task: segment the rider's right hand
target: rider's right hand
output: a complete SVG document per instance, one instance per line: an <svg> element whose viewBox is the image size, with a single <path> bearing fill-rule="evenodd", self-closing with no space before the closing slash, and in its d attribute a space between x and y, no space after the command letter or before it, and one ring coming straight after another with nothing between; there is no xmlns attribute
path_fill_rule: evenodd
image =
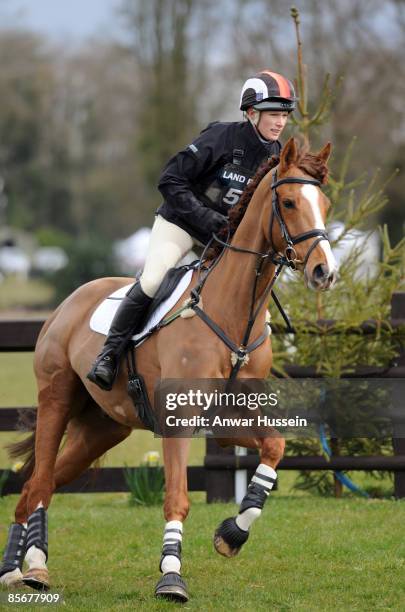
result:
<svg viewBox="0 0 405 612"><path fill-rule="evenodd" d="M205 227L206 231L211 234L215 233L216 235L228 222L228 217L223 215L220 213L211 209L207 208L207 223Z"/></svg>
<svg viewBox="0 0 405 612"><path fill-rule="evenodd" d="M176 200L176 212L181 220L187 224L191 231L195 229L203 242L208 242L214 232L215 234L228 223L228 217L206 206L192 193L188 192L179 194Z"/></svg>

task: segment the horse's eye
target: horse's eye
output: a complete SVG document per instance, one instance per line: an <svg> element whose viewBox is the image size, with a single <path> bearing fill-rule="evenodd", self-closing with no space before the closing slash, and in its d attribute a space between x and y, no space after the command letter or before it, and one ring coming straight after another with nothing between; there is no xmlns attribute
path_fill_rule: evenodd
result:
<svg viewBox="0 0 405 612"><path fill-rule="evenodd" d="M295 207L295 204L293 200L288 199L284 199L283 202L282 201L284 207L288 209L291 209Z"/></svg>

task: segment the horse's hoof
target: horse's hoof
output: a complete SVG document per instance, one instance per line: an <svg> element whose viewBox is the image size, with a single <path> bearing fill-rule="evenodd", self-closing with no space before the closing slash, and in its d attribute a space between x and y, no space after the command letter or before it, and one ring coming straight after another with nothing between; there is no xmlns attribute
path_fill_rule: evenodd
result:
<svg viewBox="0 0 405 612"><path fill-rule="evenodd" d="M28 586L36 590L41 591L48 591L50 587L49 582L49 574L47 569L38 569L34 568L27 571L23 576L23 583Z"/></svg>
<svg viewBox="0 0 405 612"><path fill-rule="evenodd" d="M7 588L18 588L23 586L23 576L21 571L17 566L14 570L7 572L0 576L0 585Z"/></svg>
<svg viewBox="0 0 405 612"><path fill-rule="evenodd" d="M174 572L169 572L162 577L157 584L155 591L155 596L161 598L169 599L181 603L187 602L189 598L185 582L180 575Z"/></svg>
<svg viewBox="0 0 405 612"><path fill-rule="evenodd" d="M214 547L218 553L228 558L236 556L239 552L242 546L247 540L249 536L249 532L241 529L236 525L235 517L231 517L224 520L217 529L214 535Z"/></svg>

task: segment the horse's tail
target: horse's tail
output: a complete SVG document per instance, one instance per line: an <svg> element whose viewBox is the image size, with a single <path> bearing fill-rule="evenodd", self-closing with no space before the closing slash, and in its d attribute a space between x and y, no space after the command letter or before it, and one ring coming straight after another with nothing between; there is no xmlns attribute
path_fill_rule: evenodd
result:
<svg viewBox="0 0 405 612"><path fill-rule="evenodd" d="M25 431L31 431L31 434L23 440L13 443L7 445L6 448L11 459L19 459L23 461L23 466L17 471L24 476L25 481L32 475L35 464L35 451L36 429L36 424L35 411L31 411L28 416L20 414L19 430L23 427Z"/></svg>

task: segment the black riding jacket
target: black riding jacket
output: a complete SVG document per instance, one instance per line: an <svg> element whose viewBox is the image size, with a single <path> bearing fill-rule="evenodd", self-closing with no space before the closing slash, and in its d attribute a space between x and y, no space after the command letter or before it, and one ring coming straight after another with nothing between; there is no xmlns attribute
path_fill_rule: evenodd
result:
<svg viewBox="0 0 405 612"><path fill-rule="evenodd" d="M209 240L213 232L217 232L224 224L229 208L237 203L244 188L263 161L274 155L280 155L281 145L279 141L264 141L260 140L249 120L242 122L217 122L209 124L191 144L171 158L163 170L159 182L158 187L165 200L156 212L168 221L176 224L205 245Z"/></svg>

